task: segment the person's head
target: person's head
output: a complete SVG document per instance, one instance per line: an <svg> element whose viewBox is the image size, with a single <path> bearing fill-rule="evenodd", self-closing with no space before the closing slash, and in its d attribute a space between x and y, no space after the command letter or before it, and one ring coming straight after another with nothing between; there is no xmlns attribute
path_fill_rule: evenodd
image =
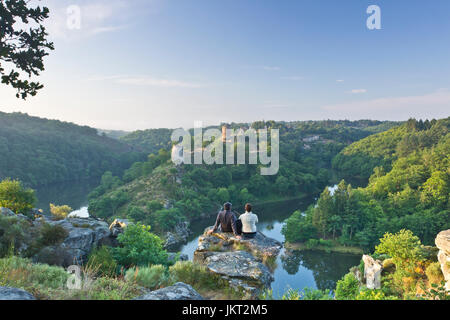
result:
<svg viewBox="0 0 450 320"><path fill-rule="evenodd" d="M248 202L245 206L246 213L247 212L251 212L252 210L252 205L249 203Z"/></svg>
<svg viewBox="0 0 450 320"><path fill-rule="evenodd" d="M232 206L233 205L229 202L227 202L224 204L224 208L226 211L230 211Z"/></svg>

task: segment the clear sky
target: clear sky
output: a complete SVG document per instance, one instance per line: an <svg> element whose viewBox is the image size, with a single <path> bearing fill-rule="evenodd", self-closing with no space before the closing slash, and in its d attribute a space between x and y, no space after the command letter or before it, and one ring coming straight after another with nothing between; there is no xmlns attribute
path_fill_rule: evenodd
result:
<svg viewBox="0 0 450 320"><path fill-rule="evenodd" d="M52 11L47 25L56 48L46 60L46 70L40 79L46 86L42 92L24 102L16 99L12 89L0 86L0 110L6 112L19 111L38 116L74 122L100 128L130 130L163 127L193 127L196 120L208 125L223 122L250 122L256 120L376 119L405 120L410 117L425 118L441 118L449 116L450 106L450 0L419 1L407 0L184 0L42 0ZM381 9L381 30L369 30L366 26L368 5L378 5ZM77 4L81 11L81 29L70 29L67 25L67 7Z"/></svg>

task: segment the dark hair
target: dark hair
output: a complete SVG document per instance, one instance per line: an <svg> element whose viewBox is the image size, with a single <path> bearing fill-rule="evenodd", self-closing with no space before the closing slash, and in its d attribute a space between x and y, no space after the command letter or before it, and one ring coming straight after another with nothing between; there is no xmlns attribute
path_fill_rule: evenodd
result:
<svg viewBox="0 0 450 320"><path fill-rule="evenodd" d="M224 204L224 209L226 210L230 210L232 205L230 202L228 202Z"/></svg>
<svg viewBox="0 0 450 320"><path fill-rule="evenodd" d="M251 212L252 210L252 205L249 203L248 202L245 206L246 213L247 212Z"/></svg>

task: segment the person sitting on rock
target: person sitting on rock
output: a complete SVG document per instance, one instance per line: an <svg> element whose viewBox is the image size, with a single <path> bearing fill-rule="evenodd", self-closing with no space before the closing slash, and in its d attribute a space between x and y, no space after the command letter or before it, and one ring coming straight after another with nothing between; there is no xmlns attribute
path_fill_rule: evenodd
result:
<svg viewBox="0 0 450 320"><path fill-rule="evenodd" d="M222 232L233 232L237 239L241 239L241 237L238 232L236 225L236 221L237 221L235 214L231 211L232 203L228 202L224 204L224 210L220 212L217 216L216 222L213 228L214 229L209 230L208 233L210 235L218 230L219 226L220 226Z"/></svg>
<svg viewBox="0 0 450 320"><path fill-rule="evenodd" d="M247 203L245 207L246 212L239 217L239 218L242 222L242 232L244 239L252 239L256 236L257 230L256 223L258 223L258 217L257 215L252 213L252 208L251 204Z"/></svg>

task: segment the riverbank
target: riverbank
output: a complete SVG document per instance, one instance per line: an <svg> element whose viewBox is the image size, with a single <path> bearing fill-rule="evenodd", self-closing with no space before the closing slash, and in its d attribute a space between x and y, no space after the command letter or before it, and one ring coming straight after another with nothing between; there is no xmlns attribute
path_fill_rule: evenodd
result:
<svg viewBox="0 0 450 320"><path fill-rule="evenodd" d="M283 246L287 249L299 251L311 250L312 251L321 251L339 253L345 253L358 255L362 255L364 252L362 248L351 246L344 246L334 242L332 246L318 245L312 247L307 245L306 243L295 243L285 242Z"/></svg>

